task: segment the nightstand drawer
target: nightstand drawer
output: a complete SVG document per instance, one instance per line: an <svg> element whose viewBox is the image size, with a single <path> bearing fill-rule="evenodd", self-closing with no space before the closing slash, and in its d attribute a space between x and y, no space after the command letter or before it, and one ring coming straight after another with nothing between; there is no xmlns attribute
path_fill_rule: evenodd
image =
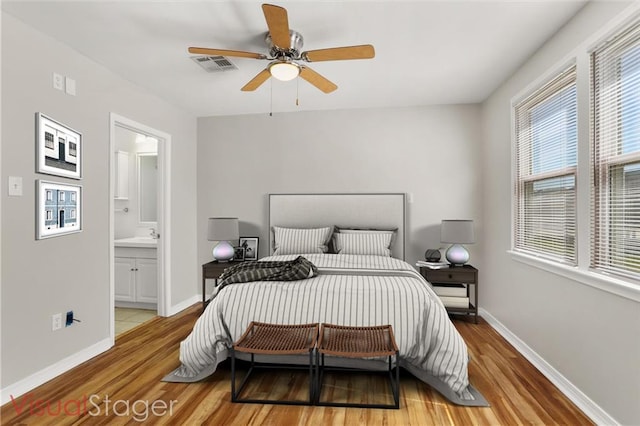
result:
<svg viewBox="0 0 640 426"><path fill-rule="evenodd" d="M426 279L432 283L476 283L476 274L474 270L466 270L462 269L431 270L425 271L423 274Z"/></svg>

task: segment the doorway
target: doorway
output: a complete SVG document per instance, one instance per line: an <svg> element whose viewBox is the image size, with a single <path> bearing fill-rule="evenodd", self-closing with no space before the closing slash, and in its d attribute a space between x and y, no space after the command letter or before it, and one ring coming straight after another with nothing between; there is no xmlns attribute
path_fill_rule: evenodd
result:
<svg viewBox="0 0 640 426"><path fill-rule="evenodd" d="M171 233L169 224L170 212L170 159L171 135L125 117L110 113L110 246L110 333L112 344L115 342L116 296L119 304L126 306L127 294L123 294L123 288L129 292L133 306L142 305L157 309L157 315L167 316L170 309L170 301L171 287L169 271L170 259L170 241ZM133 238L135 249L131 251L130 259L116 256L115 240L119 241L118 256L122 256L121 243L124 235L115 223L122 227L122 217L127 217L134 229L128 237ZM156 167L152 174L144 173L145 181L145 188L152 187L154 194L148 196L139 193L139 185L141 164L139 159L154 156L152 164ZM145 140L129 153L118 149L118 138L125 134L137 135ZM129 179L134 180L131 184L131 197L125 192ZM155 212L155 217L141 216L143 210L147 212L151 211ZM156 295L150 294L150 276L156 286L151 288ZM154 252L154 259L149 259L146 252ZM126 269L122 262L126 260L132 262ZM146 249L148 243L152 243L153 250ZM153 176L155 181L150 185L149 176ZM131 172L123 173L125 169Z"/></svg>

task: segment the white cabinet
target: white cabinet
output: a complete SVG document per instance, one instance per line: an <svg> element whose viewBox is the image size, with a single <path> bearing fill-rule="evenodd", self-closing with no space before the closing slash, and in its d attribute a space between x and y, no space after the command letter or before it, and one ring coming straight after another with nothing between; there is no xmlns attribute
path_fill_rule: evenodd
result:
<svg viewBox="0 0 640 426"><path fill-rule="evenodd" d="M129 184L129 153L125 151L117 151L115 154L115 188L114 195L115 199L128 200Z"/></svg>
<svg viewBox="0 0 640 426"><path fill-rule="evenodd" d="M136 302L157 303L157 259L136 259L136 279L135 286Z"/></svg>
<svg viewBox="0 0 640 426"><path fill-rule="evenodd" d="M115 264L114 272L115 290L115 300L118 301L135 302L135 276L136 258L122 258L116 257L114 262Z"/></svg>
<svg viewBox="0 0 640 426"><path fill-rule="evenodd" d="M115 286L115 300L121 302L144 303L157 303L157 259L144 258L115 257L115 272L114 276Z"/></svg>

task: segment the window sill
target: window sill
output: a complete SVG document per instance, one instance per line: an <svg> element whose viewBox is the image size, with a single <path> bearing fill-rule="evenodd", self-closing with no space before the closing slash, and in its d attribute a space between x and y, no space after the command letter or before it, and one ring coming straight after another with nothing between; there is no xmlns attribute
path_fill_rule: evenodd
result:
<svg viewBox="0 0 640 426"><path fill-rule="evenodd" d="M640 283L635 281L626 280L590 270L583 270L578 267L563 265L544 259L511 250L507 250L513 260L556 274L575 281L633 301L640 302Z"/></svg>

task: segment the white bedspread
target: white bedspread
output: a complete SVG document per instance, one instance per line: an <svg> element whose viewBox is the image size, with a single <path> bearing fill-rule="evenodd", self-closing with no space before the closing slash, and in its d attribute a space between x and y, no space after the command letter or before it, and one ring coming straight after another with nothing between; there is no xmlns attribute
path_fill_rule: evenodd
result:
<svg viewBox="0 0 640 426"><path fill-rule="evenodd" d="M304 256L318 267L320 273L316 277L298 281L264 281L230 285L222 289L211 302L196 323L192 332L181 344L180 351L181 366L167 377L165 381L197 381L213 373L218 363L227 358L227 351L231 344L240 337L251 321L283 324L326 323L353 326L392 325L399 351L400 364L420 379L428 383L453 402L465 405L487 405L483 397L468 384L468 355L465 343L449 319L445 309L426 281L406 262L389 257L324 254L309 254ZM291 260L297 256L272 256L262 260Z"/></svg>

